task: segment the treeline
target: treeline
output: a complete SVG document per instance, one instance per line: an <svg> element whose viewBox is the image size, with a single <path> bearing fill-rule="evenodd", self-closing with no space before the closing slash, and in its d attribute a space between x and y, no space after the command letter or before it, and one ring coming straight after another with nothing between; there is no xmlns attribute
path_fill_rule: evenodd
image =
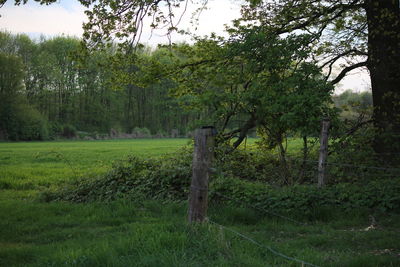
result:
<svg viewBox="0 0 400 267"><path fill-rule="evenodd" d="M353 120L360 116L372 117L373 109L372 93L369 91L358 92L354 92L350 90L347 90L342 93L338 95L334 95L332 98L334 102L336 107L340 109L340 117L345 120Z"/></svg>
<svg viewBox="0 0 400 267"><path fill-rule="evenodd" d="M195 116L179 107L176 99L168 94L170 88L174 85L172 81L167 79L141 86L131 83L115 83L115 67L112 63L111 57L114 53L112 48L99 52L93 52L83 57L79 39L63 36L50 39L42 38L36 41L23 34L14 35L7 32L0 32L0 139L15 140L42 140L62 137L105 136L110 134L115 137L155 136L184 136L190 131L190 123ZM144 64L153 60L163 61L162 53L142 48L139 54L140 60L135 60L135 64ZM142 66L133 65L128 67L134 71ZM135 75L143 75L138 71Z"/></svg>
<svg viewBox="0 0 400 267"><path fill-rule="evenodd" d="M222 109L223 115L211 109L221 110L225 101L237 101L230 105L236 107L240 92L222 98L216 90L227 71L222 67L221 74L214 70L209 74L211 67L207 67L198 78L195 71L181 70L179 79L163 75L170 70L177 58L190 57L193 53L179 53L179 49L193 49L182 45L172 57L167 49L161 48L154 50L139 48L132 54L132 58L118 58L113 47L100 51L93 51L89 53L81 48L80 39L62 36L50 39L42 38L36 41L23 34L14 35L7 32L0 32L0 140L40 140L77 137L86 138L119 137L169 137L186 136L196 127L196 123L213 123L218 120L227 121L224 117L234 114ZM332 97L343 118L353 119L361 113L371 114L372 99L370 93L355 93L348 91ZM240 127L246 117L240 117L225 124L231 128ZM197 88L210 87L210 94L202 89L195 92L188 92L180 86ZM209 81L206 85L199 85L199 79L218 80L213 88ZM234 75L226 78L231 83ZM203 95L200 101L198 94Z"/></svg>

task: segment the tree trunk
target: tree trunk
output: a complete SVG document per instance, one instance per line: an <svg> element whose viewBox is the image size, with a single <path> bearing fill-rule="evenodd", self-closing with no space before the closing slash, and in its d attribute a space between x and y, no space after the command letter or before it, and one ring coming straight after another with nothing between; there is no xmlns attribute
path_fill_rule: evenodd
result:
<svg viewBox="0 0 400 267"><path fill-rule="evenodd" d="M318 187L322 187L326 185L326 179L327 175L326 170L328 151L328 144L329 140L328 138L330 123L329 119L325 118L322 122L322 126L320 140L319 160L318 161Z"/></svg>
<svg viewBox="0 0 400 267"><path fill-rule="evenodd" d="M400 124L400 21L399 0L366 0L366 7L368 27L368 68L370 73L374 110L374 118L375 126L379 129L381 133L392 133L392 137L397 135L396 140L386 140L381 136L377 136L374 149L378 152L390 152L396 148L392 143L399 144Z"/></svg>
<svg viewBox="0 0 400 267"><path fill-rule="evenodd" d="M298 181L296 181L300 184L303 183L305 176L306 167L307 163L308 155L308 141L307 136L303 136L303 149L302 147L303 157L302 162L300 168Z"/></svg>
<svg viewBox="0 0 400 267"><path fill-rule="evenodd" d="M281 172L283 179L284 183L287 185L293 185L293 178L290 173L289 170L288 164L286 158L286 152L287 148L284 147L283 144L284 139L283 141L282 135L279 135L277 138L278 142L279 156L281 168Z"/></svg>

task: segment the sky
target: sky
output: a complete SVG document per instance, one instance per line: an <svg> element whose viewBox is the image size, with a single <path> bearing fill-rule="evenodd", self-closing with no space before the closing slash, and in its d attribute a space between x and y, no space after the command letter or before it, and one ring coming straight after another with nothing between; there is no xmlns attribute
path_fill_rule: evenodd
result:
<svg viewBox="0 0 400 267"><path fill-rule="evenodd" d="M14 0L8 0L4 6L0 9L0 30L4 30L14 33L25 33L34 38L38 38L42 35L49 38L55 36L63 35L80 37L83 33L82 24L86 19L84 12L85 8L79 4L77 0L60 0L54 4L46 6L37 3L31 0L26 5L14 6ZM185 13L180 27L198 35L209 35L212 31L223 36L224 24L229 24L230 21L240 16L239 0L209 0L207 9L202 12L199 18L199 22L196 28L189 23L193 8L189 8ZM370 84L368 74L366 70L355 70L348 75L336 88L335 92L339 93L346 89L351 89L358 92L362 91L369 90ZM152 35L149 27L145 27L140 41L155 47L158 43L168 43L168 38L164 36L165 32L159 31L155 31ZM190 41L185 37L176 34L172 36L172 41L176 42L183 41Z"/></svg>

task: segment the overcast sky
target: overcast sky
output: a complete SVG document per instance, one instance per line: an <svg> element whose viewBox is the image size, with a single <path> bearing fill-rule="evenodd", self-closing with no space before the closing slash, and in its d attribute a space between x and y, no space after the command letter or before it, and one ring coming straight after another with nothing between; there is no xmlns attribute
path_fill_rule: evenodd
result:
<svg viewBox="0 0 400 267"><path fill-rule="evenodd" d="M8 0L4 6L0 9L0 29L15 33L25 33L32 37L37 38L41 35L48 37L63 35L61 34L79 37L83 34L82 25L86 18L83 7L75 0L60 0L56 3L48 6L40 5L31 0L26 5L14 6L14 0ZM189 22L193 9L189 9L185 14L180 25L183 29L196 33L198 35L205 35L214 32L223 35L224 24L230 23L231 20L240 16L239 4L240 0L209 0L208 9L202 12L198 26L196 31ZM366 71L354 71L337 87L337 92L347 89L352 89L356 91L363 91L369 88L369 78ZM142 35L141 42L154 46L159 43L168 43L167 37L163 36L165 32L158 31L154 32L150 40L150 30L146 26ZM183 37L178 35L174 35L172 40L175 42L187 40L187 37Z"/></svg>

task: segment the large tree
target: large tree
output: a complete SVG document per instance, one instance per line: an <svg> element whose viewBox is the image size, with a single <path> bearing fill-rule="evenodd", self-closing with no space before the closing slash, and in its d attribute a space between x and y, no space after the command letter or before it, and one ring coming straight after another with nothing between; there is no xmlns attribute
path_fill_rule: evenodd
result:
<svg viewBox="0 0 400 267"><path fill-rule="evenodd" d="M374 119L376 127L384 132L391 132L398 136L400 132L400 17L400 0L337 0L315 1L302 0L294 1L285 0L271 1L252 0L250 5L243 8L243 18L249 21L257 21L270 28L271 32L277 34L284 34L303 31L312 32L315 36L315 55L322 61L321 65L328 69L327 78L334 84L338 83L352 70L363 67L367 67L370 74L374 108ZM379 151L386 151L390 147L378 141L376 148ZM334 77L332 70L335 66L340 68L339 72ZM400 141L396 137L395 141Z"/></svg>

